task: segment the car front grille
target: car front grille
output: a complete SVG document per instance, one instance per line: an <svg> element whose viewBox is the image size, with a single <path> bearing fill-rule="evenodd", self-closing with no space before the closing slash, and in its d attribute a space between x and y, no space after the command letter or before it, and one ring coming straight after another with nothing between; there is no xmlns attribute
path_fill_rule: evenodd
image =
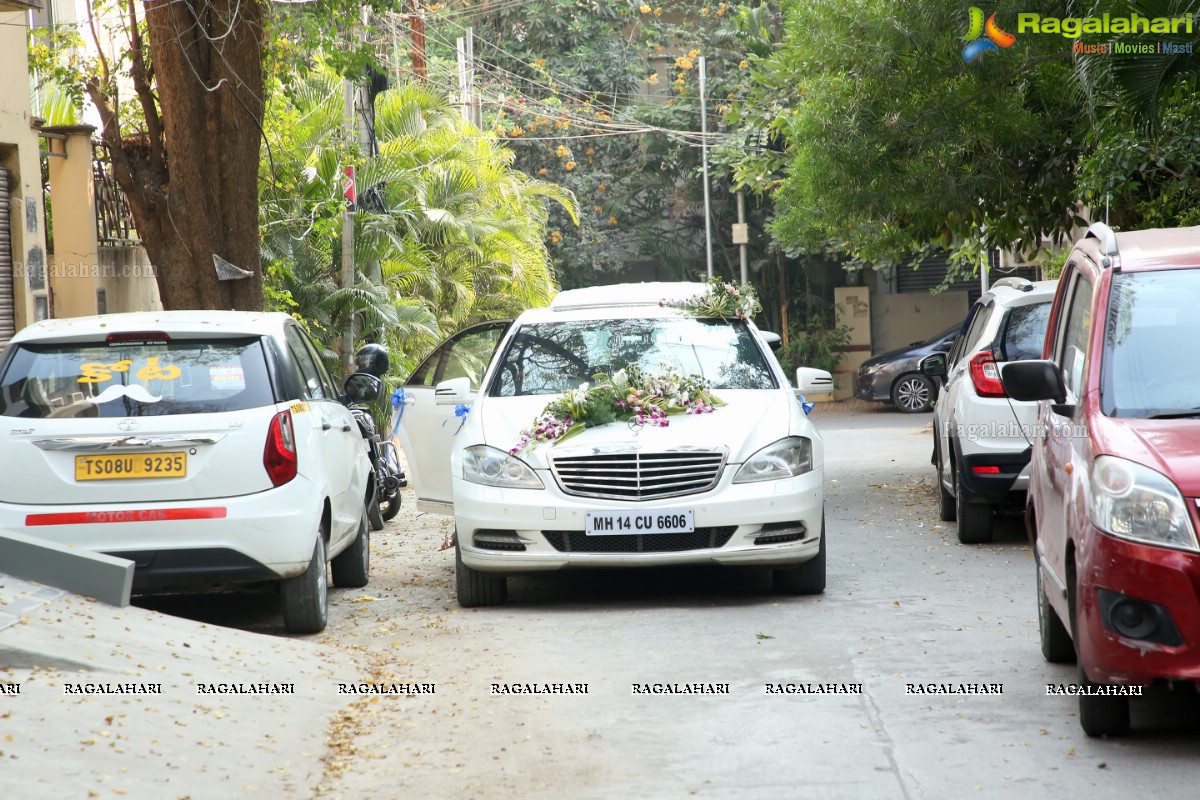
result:
<svg viewBox="0 0 1200 800"><path fill-rule="evenodd" d="M548 541L558 552L601 553L615 553L670 552L720 548L726 544L736 530L736 526L697 528L693 533L656 534L588 535L581 531L541 531Z"/></svg>
<svg viewBox="0 0 1200 800"><path fill-rule="evenodd" d="M561 489L569 495L630 501L641 501L701 493L710 489L717 483L726 457L724 450L679 449L665 452L593 452L576 455L557 455L550 460L551 469Z"/></svg>

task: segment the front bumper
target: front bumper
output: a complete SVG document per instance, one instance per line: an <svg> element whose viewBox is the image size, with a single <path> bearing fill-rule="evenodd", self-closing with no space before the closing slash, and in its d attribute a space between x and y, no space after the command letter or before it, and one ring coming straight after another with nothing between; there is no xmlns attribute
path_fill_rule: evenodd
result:
<svg viewBox="0 0 1200 800"><path fill-rule="evenodd" d="M0 504L0 527L63 544L134 560L135 564L134 588L167 588L285 578L301 574L310 563L323 508L315 487L301 475L283 486L248 495L181 502L71 505L32 505Z"/></svg>
<svg viewBox="0 0 1200 800"><path fill-rule="evenodd" d="M623 567L707 564L785 566L800 564L817 555L822 531L823 468L791 479L745 484L731 484L734 468L727 467L717 487L702 494L635 503L577 497L563 494L546 471L538 472L548 488L540 490L503 490L454 479L455 521L462 562L467 566L485 572L514 573L593 567ZM691 508L701 543L692 549L667 549L687 542L668 543L658 534L624 538L633 551L612 552L580 551L577 546L608 537L584 537L585 517L588 511L645 511ZM518 539L522 550L501 550L478 546L475 535L482 532L485 540L498 534ZM772 538L788 538L792 541L772 542Z"/></svg>
<svg viewBox="0 0 1200 800"><path fill-rule="evenodd" d="M1098 683L1148 684L1156 680L1200 681L1200 563L1200 554L1185 552L1125 541L1088 527L1087 539L1078 550L1077 577L1079 588L1077 615L1080 663L1090 679ZM1160 624L1155 632L1145 631L1146 638L1134 638L1117 631L1112 620L1111 599L1115 595L1158 606L1170 621L1165 624L1174 628L1175 637Z"/></svg>
<svg viewBox="0 0 1200 800"><path fill-rule="evenodd" d="M857 384L856 397L863 400L880 402L881 401L891 401L891 382L886 375L880 372L869 374L858 372L857 377Z"/></svg>

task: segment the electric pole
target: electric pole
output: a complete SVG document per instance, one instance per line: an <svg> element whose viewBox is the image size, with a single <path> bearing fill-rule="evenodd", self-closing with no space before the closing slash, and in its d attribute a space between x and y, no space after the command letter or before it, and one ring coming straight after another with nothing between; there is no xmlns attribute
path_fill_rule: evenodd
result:
<svg viewBox="0 0 1200 800"><path fill-rule="evenodd" d="M426 84L427 76L425 25L420 0L409 0L410 22L411 55L413 74L416 80L422 84Z"/></svg>

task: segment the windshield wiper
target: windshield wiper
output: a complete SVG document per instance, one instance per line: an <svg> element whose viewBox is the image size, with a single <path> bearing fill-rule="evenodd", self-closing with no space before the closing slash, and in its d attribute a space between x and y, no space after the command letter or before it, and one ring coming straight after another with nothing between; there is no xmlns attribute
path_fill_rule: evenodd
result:
<svg viewBox="0 0 1200 800"><path fill-rule="evenodd" d="M1190 409L1192 410L1173 412L1150 414L1146 419L1172 419L1200 417L1200 408Z"/></svg>

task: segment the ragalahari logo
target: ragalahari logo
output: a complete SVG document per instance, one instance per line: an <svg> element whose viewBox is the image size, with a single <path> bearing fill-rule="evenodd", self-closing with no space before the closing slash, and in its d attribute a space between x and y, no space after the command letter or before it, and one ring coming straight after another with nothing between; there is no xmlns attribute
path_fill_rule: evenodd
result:
<svg viewBox="0 0 1200 800"><path fill-rule="evenodd" d="M1015 36L1004 31L997 26L994 13L988 17L985 24L983 11L977 7L969 7L969 32L961 38L969 43L964 47L962 54L965 61L969 63L981 57L987 52L998 52L999 48L1008 48L1017 41Z"/></svg>

